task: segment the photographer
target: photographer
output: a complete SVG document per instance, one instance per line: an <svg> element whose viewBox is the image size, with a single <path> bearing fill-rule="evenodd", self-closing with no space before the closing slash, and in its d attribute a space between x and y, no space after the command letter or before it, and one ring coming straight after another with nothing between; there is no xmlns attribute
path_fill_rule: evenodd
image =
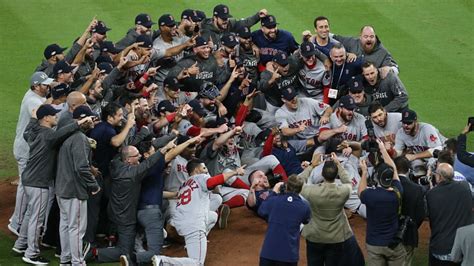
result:
<svg viewBox="0 0 474 266"><path fill-rule="evenodd" d="M471 167L474 167L474 154L470 153L466 151L466 144L467 134L471 131L473 130L473 125L470 121L458 137L457 140L457 158L463 163Z"/></svg>
<svg viewBox="0 0 474 266"><path fill-rule="evenodd" d="M367 166L365 160L360 161L360 167L362 171L362 176L358 191L361 202L365 204L367 209L367 226L366 243L368 255L367 260L368 265L384 265L388 263L391 265L403 265L406 255L405 250L397 237L399 229L399 216L401 201L401 195L403 191L394 162L390 157L385 148L383 142L377 139L378 146L384 162L379 163L374 170L374 177L377 181L379 186L367 188Z"/></svg>
<svg viewBox="0 0 474 266"><path fill-rule="evenodd" d="M343 249L344 241L350 238L353 234L344 211L344 205L349 198L352 190L352 186L350 177L338 159L335 153L331 153L331 158L326 160L322 169L323 183L314 185L305 185L301 195L308 200L312 210L312 218L310 223L303 228L302 235L305 237L307 245L307 260L309 265L339 265L340 261L343 256ZM335 183L335 179L339 176L342 184Z"/></svg>
<svg viewBox="0 0 474 266"><path fill-rule="evenodd" d="M400 156L394 159L394 160L404 192L402 200L402 206L401 213L408 221L406 233L402 242L407 254L405 261L405 265L411 265L414 253L414 249L418 246L418 230L426 216L426 209L423 188L419 185L410 180L409 174L410 164L409 160L405 156Z"/></svg>
<svg viewBox="0 0 474 266"><path fill-rule="evenodd" d="M257 213L268 222L268 226L263 245L260 254L260 265L297 265L299 259L300 225L309 223L311 212L309 205L299 195L302 189L304 183L304 179L295 175L291 175L288 179L287 183L280 182L275 185L273 190L275 193L263 201Z"/></svg>

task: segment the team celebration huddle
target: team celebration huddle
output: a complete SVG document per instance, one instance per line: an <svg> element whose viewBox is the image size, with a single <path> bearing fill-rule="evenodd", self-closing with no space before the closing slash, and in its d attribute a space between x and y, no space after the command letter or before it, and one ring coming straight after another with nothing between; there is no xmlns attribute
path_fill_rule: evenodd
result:
<svg viewBox="0 0 474 266"><path fill-rule="evenodd" d="M428 219L431 232L428 257L430 265L474 265L474 235L473 214L474 156L466 151L466 139L474 124L474 118L469 119L459 136L444 137L435 126L424 122L410 106L410 91L398 76L403 69L377 36L375 26L360 24L360 31L346 37L330 31L330 18L318 16L306 31L295 35L279 27L279 18L264 8L237 20L225 4L218 4L211 10L183 10L178 18L168 13L153 19L145 13L130 18L130 30L118 29L95 16L71 45L45 44L44 58L32 75L21 104L13 149L20 177L17 189L15 207L7 228L18 237L12 248L13 254L29 264L85 265L89 263L119 262L123 265L205 265L210 231L233 227L228 221L235 208L242 207L268 223L262 247L257 251L260 265L298 265L301 235L305 239L307 265L411 265L418 243L418 228ZM363 217L367 223L364 255L347 219L354 215ZM187 257L164 256L162 251L170 244L179 245L172 237L182 238ZM57 261L51 262L40 254L40 247L55 247ZM112 30L125 32L125 36L115 42L107 39L107 33Z"/></svg>

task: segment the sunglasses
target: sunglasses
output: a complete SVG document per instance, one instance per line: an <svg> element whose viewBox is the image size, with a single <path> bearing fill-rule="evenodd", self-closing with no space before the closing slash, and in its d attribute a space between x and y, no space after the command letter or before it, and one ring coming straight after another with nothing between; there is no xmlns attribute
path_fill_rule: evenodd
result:
<svg viewBox="0 0 474 266"><path fill-rule="evenodd" d="M410 125L414 123L414 121L409 121L411 122L406 121L408 122L402 122L402 124L406 125Z"/></svg>

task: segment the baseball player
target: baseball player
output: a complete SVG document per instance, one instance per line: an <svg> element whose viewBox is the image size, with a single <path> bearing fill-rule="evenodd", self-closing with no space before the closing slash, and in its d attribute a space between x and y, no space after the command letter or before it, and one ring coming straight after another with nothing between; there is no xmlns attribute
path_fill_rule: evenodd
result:
<svg viewBox="0 0 474 266"><path fill-rule="evenodd" d="M275 115L277 122L279 122L281 131L284 136L295 138L288 141L295 147L303 147L297 151L301 151L305 150L306 145L314 145L314 141L313 139L317 134L321 125L327 124L329 122L332 112L332 108L322 102L309 98L297 98L297 93L295 89L290 86L282 91L282 101L285 104L276 111Z"/></svg>
<svg viewBox="0 0 474 266"><path fill-rule="evenodd" d="M416 111L410 110L402 112L402 128L396 133L395 142L395 150L398 157L404 153L408 160L413 161L420 159L427 159L433 157L433 152L436 150L442 150L445 137L441 135L439 131L431 125L426 123L418 122Z"/></svg>
<svg viewBox="0 0 474 266"><path fill-rule="evenodd" d="M95 126L93 123L86 123L81 126L81 131L76 132L65 140L59 151L58 158L57 176L55 186L57 199L60 210L60 225L59 229L61 245L61 262L66 263L70 262L74 265L85 265L84 256L90 246L83 247L83 238L85 234L87 225L87 200L90 194L95 195L100 191L100 187L92 173L90 160L91 156L91 147L85 133ZM94 115L88 106L83 105L76 108L73 113L73 119L78 119Z"/></svg>
<svg viewBox="0 0 474 266"><path fill-rule="evenodd" d="M23 136L24 131L30 120L31 119L33 110L37 108L46 101L46 95L48 94L49 86L54 81L43 72L35 72L30 79L30 88L25 94L21 103L17 126L16 127L16 134L13 147L13 152L18 165L19 181L16 194L15 208L7 228L14 234L19 235L19 231L26 209L26 203L24 189L21 183L21 176L26 166L29 155L29 147Z"/></svg>
<svg viewBox="0 0 474 266"><path fill-rule="evenodd" d="M333 114L331 115L329 123L325 124L320 127L320 131L318 139L321 143L332 137L336 135L343 140L355 141L359 142L367 138L367 130L365 124L365 118L360 114L356 113L355 114L353 110L357 107L354 100L351 96L346 95L346 96L341 97L339 106ZM349 156L350 152L347 153Z"/></svg>
<svg viewBox="0 0 474 266"><path fill-rule="evenodd" d="M393 148L395 144L395 138L397 133L402 127L401 118L402 120L402 114L393 112L387 112L383 106L379 102L374 102L369 108L369 113L373 124L375 136L383 141L389 154L393 156Z"/></svg>
<svg viewBox="0 0 474 266"><path fill-rule="evenodd" d="M326 70L323 62L315 57L316 49L314 44L310 42L303 42L300 46L300 53L301 57L300 64L300 68L298 74L299 81L301 85L300 89L300 93L304 96L309 97L316 100L322 101L324 97L326 103L330 103L327 97L330 85L330 76Z"/></svg>
<svg viewBox="0 0 474 266"><path fill-rule="evenodd" d="M210 210L210 191L219 185L223 184L230 178L236 175L244 175L244 168L242 167L211 177L204 162L198 159L193 159L186 164L186 169L190 176L188 180L181 185L178 194L178 201L176 205L176 211L172 218L171 222L175 227L179 235L184 236L188 258L174 258L163 256L153 256L152 260L155 265L204 265L207 251L207 235L210 231L217 221L217 215L214 211Z"/></svg>

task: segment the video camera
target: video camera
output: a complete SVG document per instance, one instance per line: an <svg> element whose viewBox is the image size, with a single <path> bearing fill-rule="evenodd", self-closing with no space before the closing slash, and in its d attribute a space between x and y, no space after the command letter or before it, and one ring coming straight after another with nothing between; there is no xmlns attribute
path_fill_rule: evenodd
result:
<svg viewBox="0 0 474 266"><path fill-rule="evenodd" d="M371 120L369 119L365 121L365 126L366 126L369 139L363 142L362 143L361 145L362 149L370 153L375 153L379 152L379 149L374 130L374 127Z"/></svg>

